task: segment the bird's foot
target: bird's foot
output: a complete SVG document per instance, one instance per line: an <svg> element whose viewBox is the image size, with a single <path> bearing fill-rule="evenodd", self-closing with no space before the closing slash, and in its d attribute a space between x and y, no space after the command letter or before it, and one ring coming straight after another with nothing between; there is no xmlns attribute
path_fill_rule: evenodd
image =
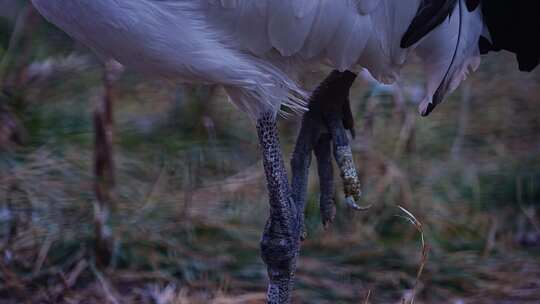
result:
<svg viewBox="0 0 540 304"><path fill-rule="evenodd" d="M317 161L317 165L320 189L320 214L323 226L325 229L329 228L335 218L336 212L335 200L334 199L335 185L332 161L332 138L330 134L325 133L320 136L319 140L314 149L315 154Z"/></svg>
<svg viewBox="0 0 540 304"><path fill-rule="evenodd" d="M332 163L332 154L337 163L343 183L346 204L355 210L367 210L370 206L363 207L358 204L361 199L361 189L358 175L355 166L347 131L354 137L354 121L348 97L350 88L357 75L350 72L342 72L334 71L322 82L312 95L310 102L310 110L304 115L291 162L293 176L292 183L293 198L300 211L304 211L308 180L308 172L311 162L311 153L315 152L317 160L320 188L320 208L323 225L327 228L332 222L336 214L334 196L335 184ZM303 217L299 220L303 223Z"/></svg>
<svg viewBox="0 0 540 304"><path fill-rule="evenodd" d="M345 201L347 205L355 210L361 211L365 211L370 209L372 205L362 206L357 204L361 199L361 194L362 194L360 181L354 164L353 156L351 148L347 145L348 146L336 146L334 152L337 163L340 170L342 180L343 180L344 191L345 197Z"/></svg>
<svg viewBox="0 0 540 304"><path fill-rule="evenodd" d="M356 77L354 73L347 71L343 72L333 71L317 89L313 95L310 105L310 111L314 115L319 117L319 121L322 125L330 134L330 140L333 145L333 154L339 169L343 184L346 204L355 210L363 211L369 209L371 206L360 206L359 203L361 199L361 186L358 174L355 165L352 151L347 133L348 130L354 138L354 120L350 106L349 93L351 87ZM331 161L330 153L316 153L319 164ZM321 180L330 178L331 173L321 174L319 168L319 174ZM330 191L321 185L321 200L323 197L323 191ZM329 204L321 202L322 207ZM323 170L327 170L323 165Z"/></svg>

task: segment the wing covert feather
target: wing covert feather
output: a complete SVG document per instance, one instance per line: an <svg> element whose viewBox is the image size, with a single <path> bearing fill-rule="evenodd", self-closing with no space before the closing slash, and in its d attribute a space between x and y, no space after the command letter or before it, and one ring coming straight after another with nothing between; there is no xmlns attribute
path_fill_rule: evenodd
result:
<svg viewBox="0 0 540 304"><path fill-rule="evenodd" d="M271 44L275 48L284 56L290 56L299 52L302 48L310 32L317 13L316 6L320 1L308 0L297 0L293 1L287 0L268 0L268 33Z"/></svg>
<svg viewBox="0 0 540 304"><path fill-rule="evenodd" d="M383 0L357 0L358 2L358 10L360 14L365 15L369 14L378 6L381 1L385 1Z"/></svg>
<svg viewBox="0 0 540 304"><path fill-rule="evenodd" d="M341 22L341 17L344 12L342 5L337 5L332 1L323 0L319 1L319 5L317 9L316 16L310 33L307 38L301 51L301 55L306 59L310 59L320 55L323 53L333 38Z"/></svg>
<svg viewBox="0 0 540 304"><path fill-rule="evenodd" d="M388 58L392 65L403 65L410 50L401 48L400 43L401 39L414 16L417 10L418 6L420 0L413 0L407 1L401 0L397 1L393 0L383 0L372 13L373 27L375 37L379 40L381 50L384 56Z"/></svg>
<svg viewBox="0 0 540 304"><path fill-rule="evenodd" d="M466 6L465 0L458 0L459 5L456 6L448 22L442 24L426 36L419 44L417 50L418 55L423 61L425 72L428 77L426 95L419 108L422 115L428 115L442 99L445 94L450 93L455 90L460 83L466 78L469 72L477 69L480 63L480 51L478 45L478 41L484 28L479 7L474 12L469 12Z"/></svg>
<svg viewBox="0 0 540 304"><path fill-rule="evenodd" d="M251 0L208 0L200 6L206 17L216 29L222 32L221 36L231 41L240 48L251 52L257 55L263 55L271 50L272 46L269 40L267 23L268 17L268 0L253 1Z"/></svg>
<svg viewBox="0 0 540 304"><path fill-rule="evenodd" d="M271 43L268 36L268 27L267 23L268 11L268 1L254 1L244 0L242 3L241 13L236 24L236 32L242 41L242 45L250 51L258 55L262 55L268 52L272 47Z"/></svg>
<svg viewBox="0 0 540 304"><path fill-rule="evenodd" d="M418 12L408 28L401 42L401 47L407 48L418 42L422 38L438 26L451 15L459 0L422 0Z"/></svg>
<svg viewBox="0 0 540 304"><path fill-rule="evenodd" d="M356 64L370 37L372 28L371 17L366 15L355 14L344 12L340 25L327 49L327 55L328 57L338 70L342 71L350 68L355 64ZM344 7L345 10L351 10L347 7Z"/></svg>

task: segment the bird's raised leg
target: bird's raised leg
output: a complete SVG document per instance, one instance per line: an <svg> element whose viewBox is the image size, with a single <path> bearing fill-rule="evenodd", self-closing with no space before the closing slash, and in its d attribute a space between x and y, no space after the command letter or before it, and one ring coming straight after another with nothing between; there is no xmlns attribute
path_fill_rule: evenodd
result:
<svg viewBox="0 0 540 304"><path fill-rule="evenodd" d="M316 117L309 112L304 115L300 131L296 142L294 151L291 159L292 179L292 189L293 199L302 210L305 204L309 173L309 169L311 162L311 153L318 142L321 132L321 121Z"/></svg>
<svg viewBox="0 0 540 304"><path fill-rule="evenodd" d="M301 218L303 216L293 198L288 181L286 170L281 152L276 123L276 116L272 113L262 114L257 123L258 134L263 156L263 161L269 194L270 215L265 228L261 242L261 256L267 267L270 282L269 283L267 297L268 303L290 303L296 266L296 260L299 254L300 236L302 229Z"/></svg>
<svg viewBox="0 0 540 304"><path fill-rule="evenodd" d="M343 122L343 118L339 112L325 112L324 114L326 123L329 129L333 143L333 153L338 166L343 183L346 203L353 209L362 211L367 210L372 206L361 206L356 203L360 201L361 191L361 187L354 161L352 151Z"/></svg>
<svg viewBox="0 0 540 304"><path fill-rule="evenodd" d="M352 152L346 130L349 129L354 137L354 123L352 113L350 109L349 94L350 89L357 75L349 71L341 72L337 71L333 71L325 80L317 90L313 97L312 103L319 107L324 123L332 137L333 147L333 153L338 166L343 183L346 202L349 206L356 210L366 210L370 207L361 207L356 203L360 201L361 190L360 183L354 162Z"/></svg>
<svg viewBox="0 0 540 304"><path fill-rule="evenodd" d="M317 161L317 166L320 189L320 210L321 218L324 228L328 228L335 218L336 210L334 196L335 187L332 160L332 138L330 134L326 133L321 135L317 144L314 149L315 154Z"/></svg>
<svg viewBox="0 0 540 304"><path fill-rule="evenodd" d="M304 211L308 180L308 175L312 151L315 151L319 176L320 190L320 206L322 221L325 228L329 226L333 220L335 215L334 188L334 179L332 165L332 153L337 162L343 181L346 203L355 210L365 210L370 207L360 207L357 203L360 199L361 192L359 179L354 164L353 157L346 131L349 130L354 138L354 122L349 100L349 91L356 77L354 73L347 71L343 72L333 71L317 88L311 97L308 112L304 114L301 129L299 133L291 162L292 172L292 189L293 197L302 215ZM300 221L303 227L303 216Z"/></svg>
<svg viewBox="0 0 540 304"><path fill-rule="evenodd" d="M303 215L305 207L309 174L309 168L311 164L312 156L312 151L317 144L321 133L321 119L312 111L305 114L302 120L301 129L299 133L291 160L292 178L292 184L291 184L293 199L301 213ZM306 236L304 222L304 217L300 215L300 223L302 228L301 237L303 240Z"/></svg>

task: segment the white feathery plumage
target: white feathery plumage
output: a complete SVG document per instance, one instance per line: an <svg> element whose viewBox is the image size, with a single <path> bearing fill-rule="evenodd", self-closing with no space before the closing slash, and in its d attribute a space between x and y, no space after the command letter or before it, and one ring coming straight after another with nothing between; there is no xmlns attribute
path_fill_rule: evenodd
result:
<svg viewBox="0 0 540 304"><path fill-rule="evenodd" d="M311 31L300 53L304 59L310 59L322 56L332 40L341 22L340 18L328 18L328 16L339 16L343 14L343 6L339 5L335 5L335 2L329 1L321 1L317 7L316 18L311 29Z"/></svg>
<svg viewBox="0 0 540 304"><path fill-rule="evenodd" d="M371 13L379 4L379 2L382 0L357 0L358 4L358 9L360 13L361 14L366 15Z"/></svg>
<svg viewBox="0 0 540 304"><path fill-rule="evenodd" d="M399 77L401 69L411 50L400 48L400 42L409 25L414 17L420 2L419 0L394 1L388 0L381 0L378 4L376 8L372 10L370 15L373 25L373 30L371 34L366 48L360 57L359 64L368 69L375 79L383 83L388 84L394 83Z"/></svg>
<svg viewBox="0 0 540 304"><path fill-rule="evenodd" d="M465 80L469 72L477 69L480 64L480 53L478 45L479 38L484 28L480 9L469 13L463 0L456 6L448 22L445 22L417 44L416 52L423 61L424 69L428 80L426 86L426 94L419 106L420 113L425 113L430 103L434 102L433 98L440 86L448 93L454 91L463 80Z"/></svg>
<svg viewBox="0 0 540 304"><path fill-rule="evenodd" d="M297 54L304 44L306 39L310 32L316 15L315 9L318 1L301 1L279 0L268 1L268 34L271 44L275 48L284 56L288 57Z"/></svg>
<svg viewBox="0 0 540 304"><path fill-rule="evenodd" d="M343 7L344 13L333 39L327 47L327 57L337 69L342 71L348 69L357 63L359 58L363 51L369 39L372 28L372 23L370 15L363 15L356 13L351 13L345 12L351 8Z"/></svg>
<svg viewBox="0 0 540 304"><path fill-rule="evenodd" d="M214 83L223 85L234 103L254 118L269 110L278 112L282 104L298 110L304 109L306 95L293 79L309 64L326 63L340 70L358 70L358 66L366 67L377 80L388 83L394 82L399 76L400 71L415 48L426 63L426 70L429 77L426 102L430 101L437 88L435 84L440 83L448 70L450 74L448 88L452 89L458 84L470 65L476 66L478 47L471 43L478 40L483 25L479 9L471 14L465 8L460 11L464 21L456 58L452 60L458 35L458 13L454 13L450 19L411 48L406 50L400 48L400 40L417 12L420 0L168 0L69 0L32 0L37 9L50 21L106 58L113 58L125 65L144 72L186 82ZM476 30L480 23L480 33Z"/></svg>

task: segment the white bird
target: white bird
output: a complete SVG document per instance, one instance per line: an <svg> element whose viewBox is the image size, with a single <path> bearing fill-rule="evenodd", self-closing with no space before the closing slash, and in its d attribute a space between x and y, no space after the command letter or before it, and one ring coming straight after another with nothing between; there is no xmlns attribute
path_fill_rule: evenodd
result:
<svg viewBox="0 0 540 304"><path fill-rule="evenodd" d="M460 24L459 12L417 44L408 49L400 48L400 42L417 11L421 0L294 0L185 0L169 1L147 0L134 1L122 0L75 0L71 1L49 0L33 0L35 7L49 20L92 49L103 58L113 58L128 67L147 73L184 82L223 84L234 103L255 119L265 112L277 112L282 104L298 110L306 106L302 99L306 94L295 82L296 75L313 64L327 63L339 70L357 70L356 66L364 66L377 80L387 83L394 82L399 76L401 69L414 50L425 62L429 81L423 107L429 103L444 76L453 57ZM478 39L483 29L480 10L464 13L466 32L450 80L452 89L465 77L469 67L476 68L479 62Z"/></svg>
<svg viewBox="0 0 540 304"><path fill-rule="evenodd" d="M307 93L294 80L303 71L316 65L325 64L341 71L365 68L380 82L391 83L399 79L401 70L414 53L421 58L427 78L425 93L418 109L425 116L480 63L479 39L483 32L489 42L490 36L484 23L481 7L473 0L205 0L32 0L33 4L44 17L93 50L104 59L112 58L129 68L174 81L223 85L233 103L257 122L270 197L270 217L261 243L262 257L268 267L269 278L268 299L270 303L289 303L298 253L303 210L299 192L305 192L303 173L293 174L293 186L291 191L279 146L275 122L282 106L299 112L307 108ZM337 131L332 133L336 147L334 151L350 194L357 199L359 190L350 148L337 144L347 137ZM334 74L321 90L343 81L351 84L354 76ZM301 159L292 166L299 170L310 164ZM338 128L341 124L326 120L327 124ZM340 88L348 92L348 86Z"/></svg>

